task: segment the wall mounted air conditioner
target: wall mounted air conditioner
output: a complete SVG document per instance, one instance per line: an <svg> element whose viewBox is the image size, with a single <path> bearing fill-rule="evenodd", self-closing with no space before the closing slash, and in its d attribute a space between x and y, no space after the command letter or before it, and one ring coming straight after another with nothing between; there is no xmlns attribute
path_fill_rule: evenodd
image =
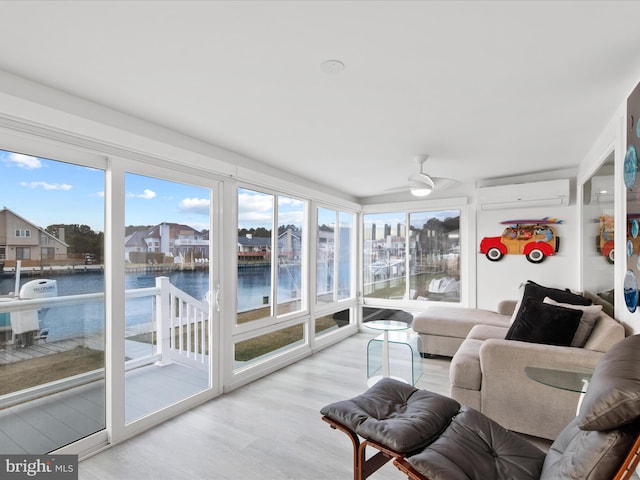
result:
<svg viewBox="0 0 640 480"><path fill-rule="evenodd" d="M534 207L539 206L565 206L569 204L570 187L569 179L556 180L524 183L485 187L478 188L478 202L480 209L487 210Z"/></svg>
<svg viewBox="0 0 640 480"><path fill-rule="evenodd" d="M613 204L614 200L614 175L602 175L598 176L594 176L589 183L585 184L585 198L589 204L602 205Z"/></svg>

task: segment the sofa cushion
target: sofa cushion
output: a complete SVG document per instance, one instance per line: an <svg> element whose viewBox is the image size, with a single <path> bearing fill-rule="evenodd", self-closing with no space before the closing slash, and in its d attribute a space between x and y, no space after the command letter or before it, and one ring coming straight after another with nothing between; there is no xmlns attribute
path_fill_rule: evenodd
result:
<svg viewBox="0 0 640 480"><path fill-rule="evenodd" d="M477 324L482 324L502 326L508 325L509 317L489 310L470 308L465 308L442 306L427 306L424 310L415 316L412 325L413 330L419 333L460 338L465 338L473 326Z"/></svg>
<svg viewBox="0 0 640 480"><path fill-rule="evenodd" d="M578 327L572 340L570 346L575 347L582 348L585 344L595 325L603 309L602 305L593 305L587 306L564 303L557 302L549 297L545 297L544 303L580 310L582 313Z"/></svg>
<svg viewBox="0 0 640 480"><path fill-rule="evenodd" d="M509 329L505 338L511 340L562 346L569 346L575 334L582 315L582 311L544 303L531 297L524 299L521 308L521 313Z"/></svg>
<svg viewBox="0 0 640 480"><path fill-rule="evenodd" d="M454 400L436 393L418 389L403 382L390 378L383 378L362 394L351 399L333 403L321 409L322 414L348 427L362 437L379 443L397 452L403 453L420 449L433 440L449 423L451 419L459 410L460 404Z"/></svg>
<svg viewBox="0 0 640 480"><path fill-rule="evenodd" d="M597 365L582 403L579 413L580 429L602 431L616 428L634 422L640 418L640 363L637 358L640 350L640 335L634 335L626 338L613 346L602 358Z"/></svg>
<svg viewBox="0 0 640 480"><path fill-rule="evenodd" d="M546 296L558 302L579 305L591 305L592 301L584 296L573 293L568 289L563 290L555 288L542 286L530 280L529 279L525 285L522 297L513 314L510 322L513 323L518 319L521 314L522 307L525 300L530 297L538 300L543 301Z"/></svg>

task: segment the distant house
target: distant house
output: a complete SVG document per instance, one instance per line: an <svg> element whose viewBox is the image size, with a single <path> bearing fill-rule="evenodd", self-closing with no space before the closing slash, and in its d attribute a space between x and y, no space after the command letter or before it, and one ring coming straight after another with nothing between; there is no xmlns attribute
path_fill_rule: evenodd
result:
<svg viewBox="0 0 640 480"><path fill-rule="evenodd" d="M245 236L238 236L238 261L243 263L250 262L262 262L270 260L271 256L271 237L254 237L250 233Z"/></svg>
<svg viewBox="0 0 640 480"><path fill-rule="evenodd" d="M280 259L295 260L300 260L302 253L302 240L299 231L295 231L289 227L288 229L278 236L278 254Z"/></svg>
<svg viewBox="0 0 640 480"><path fill-rule="evenodd" d="M133 257L137 254L145 254L148 250L147 244L145 240L146 232L142 231L135 231L134 233L126 237L125 238L125 260L132 263L136 263Z"/></svg>
<svg viewBox="0 0 640 480"><path fill-rule="evenodd" d="M16 265L16 261L20 260L24 266L40 265L44 263L53 263L68 260L68 244L64 242L64 230L60 229L59 234L63 238L57 238L9 209L5 207L0 212L0 262L3 262L5 267L12 267Z"/></svg>
<svg viewBox="0 0 640 480"><path fill-rule="evenodd" d="M140 259L149 254L156 254L152 257L170 257L190 262L209 259L209 237L188 225L164 222L143 231L137 231L125 238L125 260L134 263L140 263Z"/></svg>

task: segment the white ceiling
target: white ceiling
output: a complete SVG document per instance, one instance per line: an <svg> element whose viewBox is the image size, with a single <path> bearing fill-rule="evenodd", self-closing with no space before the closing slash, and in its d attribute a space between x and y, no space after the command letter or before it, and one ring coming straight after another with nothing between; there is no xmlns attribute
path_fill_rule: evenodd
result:
<svg viewBox="0 0 640 480"><path fill-rule="evenodd" d="M448 1L194 1L5 1L0 2L0 68L208 142L357 197L370 197L406 183L407 177L418 169L412 157L428 152L425 172L466 182L577 166L621 103L640 80L640 1L474 1L462 2ZM324 74L319 65L329 59L339 59L347 66L341 74Z"/></svg>

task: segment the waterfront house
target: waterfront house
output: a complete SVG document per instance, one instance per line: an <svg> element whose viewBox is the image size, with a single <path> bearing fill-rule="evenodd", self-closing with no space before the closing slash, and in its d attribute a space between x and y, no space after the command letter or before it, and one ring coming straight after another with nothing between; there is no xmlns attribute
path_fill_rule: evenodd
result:
<svg viewBox="0 0 640 480"><path fill-rule="evenodd" d="M186 467L211 466L201 477L306 478L303 463L319 461L316 478L322 478L322 463L334 463L339 455L322 455L321 432L307 425L318 420L316 404L363 390L366 341L345 353L340 342L359 338L364 308L419 311L431 302L422 292L444 273L432 260L433 248L451 257L447 274L459 281L454 306L495 309L501 300L516 298L525 280L614 296L616 317L631 334L640 331L640 310L626 308L623 283L628 270L637 271L637 251L610 262L596 251L599 216L612 215L616 225L626 225L628 213L636 214L637 198L626 199L636 172L624 170L627 141L634 133L627 103L640 79L640 2L560 1L548 2L438 1L252 2L1 2L3 25L0 36L0 149L99 173L91 194L105 201L91 213L104 224L105 290L81 300L79 320L88 312L100 312L100 332L83 340L82 348L101 344L106 351L99 403L91 402L91 432L71 440L57 437L64 427L29 437L26 451L78 453L83 459L106 447L121 444L115 459L106 452L89 460L95 478L130 474L179 478ZM142 277L135 289L126 284L124 259L143 246L139 237L124 245L130 179L167 181L177 196L192 185L206 192L194 202L209 205L209 303L188 299L172 329L196 324L206 330L167 339L169 327L135 333L125 322L128 314L155 309L155 297L172 298L171 287ZM262 308L244 311L238 293L240 256L255 256L275 266L281 238L260 239L238 238L239 229L255 224L273 231L290 223L285 206L295 204L302 227L301 274L281 289L286 269L256 272L256 282L268 289ZM536 265L513 253L497 263L478 253L480 239L502 232L501 221L561 217L559 253ZM412 270L411 229L413 215L436 217L454 212L460 224L449 227L444 245L420 241L423 271ZM160 428L166 454L158 463L156 442L130 449L125 441L187 411L178 422ZM391 279L367 277L386 245L399 266ZM451 182L437 181L430 196L414 197L412 177L420 171ZM613 177L614 195L590 202L593 178ZM616 251L627 252L626 228L615 230ZM167 321L180 301L172 301L153 311ZM157 231L145 248L162 253L164 237ZM148 201L147 214L179 212L178 198L170 211ZM315 357L329 361L297 370L296 362ZM250 394L242 400L225 393L245 387ZM137 458L146 456L144 475L135 470ZM51 449L33 441L60 440ZM290 365L285 381L273 373ZM25 164L3 160L3 169ZM176 353L171 347L184 344L191 348ZM295 405L282 403L282 397L298 399ZM162 342L149 341L159 330ZM52 220L63 212L49 209ZM217 405L237 401L225 410Z"/></svg>
<svg viewBox="0 0 640 480"><path fill-rule="evenodd" d="M298 260L302 253L302 239L299 231L293 229L290 227L278 235L278 250L281 260L286 258L288 260Z"/></svg>
<svg viewBox="0 0 640 480"><path fill-rule="evenodd" d="M137 230L125 237L125 261L131 263L147 263L145 258L137 259L139 258L133 258L140 254L143 258L148 250L148 246L145 240L146 235L146 231ZM137 262L134 260L142 260L142 262Z"/></svg>
<svg viewBox="0 0 640 480"><path fill-rule="evenodd" d="M5 268L15 268L18 259L26 267L63 264L69 261L67 251L69 246L64 242L64 238L58 238L39 227L8 208L4 207L0 212L0 260Z"/></svg>
<svg viewBox="0 0 640 480"><path fill-rule="evenodd" d="M237 241L238 242L237 249L238 261L246 264L268 262L271 257L271 238L259 237L255 237L251 234L247 234L244 236L238 236Z"/></svg>
<svg viewBox="0 0 640 480"><path fill-rule="evenodd" d="M165 222L143 230L138 230L125 237L125 260L132 263L146 263L150 260L156 263L173 263L175 258L178 263L186 262L191 263L209 258L209 239L205 234L187 225L168 222ZM140 255L134 253L140 251Z"/></svg>

